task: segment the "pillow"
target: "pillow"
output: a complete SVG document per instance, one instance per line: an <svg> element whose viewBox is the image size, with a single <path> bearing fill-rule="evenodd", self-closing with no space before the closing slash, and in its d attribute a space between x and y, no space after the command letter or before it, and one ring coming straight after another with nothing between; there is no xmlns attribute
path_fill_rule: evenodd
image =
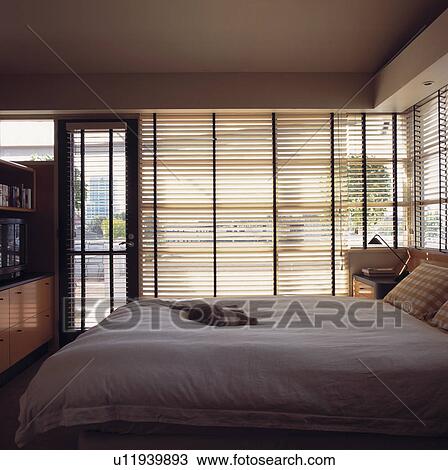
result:
<svg viewBox="0 0 448 470"><path fill-rule="evenodd" d="M422 320L431 320L448 298L448 268L438 266L426 263L420 265L407 277L401 282L385 296L384 301Z"/></svg>
<svg viewBox="0 0 448 470"><path fill-rule="evenodd" d="M448 301L442 305L442 306L431 321L432 325L445 330L448 330Z"/></svg>

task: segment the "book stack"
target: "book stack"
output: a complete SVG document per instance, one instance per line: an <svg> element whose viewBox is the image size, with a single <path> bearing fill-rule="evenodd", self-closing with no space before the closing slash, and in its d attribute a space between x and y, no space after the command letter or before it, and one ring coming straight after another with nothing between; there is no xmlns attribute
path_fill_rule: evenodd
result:
<svg viewBox="0 0 448 470"><path fill-rule="evenodd" d="M393 268L364 268L363 267L362 272L365 276L374 277L390 277L395 275L395 269Z"/></svg>
<svg viewBox="0 0 448 470"><path fill-rule="evenodd" d="M4 184L0 184L0 206L5 206L6 208L9 204L9 188L8 186Z"/></svg>
<svg viewBox="0 0 448 470"><path fill-rule="evenodd" d="M23 187L25 185L17 186L3 184L0 184L0 207L7 207L32 209L32 192L30 188Z"/></svg>

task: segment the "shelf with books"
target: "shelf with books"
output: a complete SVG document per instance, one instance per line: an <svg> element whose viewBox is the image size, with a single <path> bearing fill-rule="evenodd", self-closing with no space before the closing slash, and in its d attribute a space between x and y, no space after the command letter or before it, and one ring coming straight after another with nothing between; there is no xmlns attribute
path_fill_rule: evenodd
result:
<svg viewBox="0 0 448 470"><path fill-rule="evenodd" d="M0 160L0 211L5 212L35 212L35 172L32 168L16 163Z"/></svg>

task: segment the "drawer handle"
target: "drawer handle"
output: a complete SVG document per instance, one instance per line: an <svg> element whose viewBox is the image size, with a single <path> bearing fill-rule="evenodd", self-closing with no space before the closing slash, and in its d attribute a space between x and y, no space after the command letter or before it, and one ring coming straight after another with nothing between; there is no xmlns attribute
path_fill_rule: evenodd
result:
<svg viewBox="0 0 448 470"><path fill-rule="evenodd" d="M20 295L21 293L22 295L22 291L17 291L16 294Z"/></svg>
<svg viewBox="0 0 448 470"><path fill-rule="evenodd" d="M49 286L49 283L47 282L44 284L47 286Z"/></svg>
<svg viewBox="0 0 448 470"><path fill-rule="evenodd" d="M48 314L44 315L48 318L50 318L50 315Z"/></svg>
<svg viewBox="0 0 448 470"><path fill-rule="evenodd" d="M5 339L0 339L0 342L3 342L4 340Z"/></svg>
<svg viewBox="0 0 448 470"><path fill-rule="evenodd" d="M4 299L5 298L0 298L0 301L3 301Z"/></svg>
<svg viewBox="0 0 448 470"><path fill-rule="evenodd" d="M22 329L18 329L17 332L19 332L19 333L24 331Z"/></svg>

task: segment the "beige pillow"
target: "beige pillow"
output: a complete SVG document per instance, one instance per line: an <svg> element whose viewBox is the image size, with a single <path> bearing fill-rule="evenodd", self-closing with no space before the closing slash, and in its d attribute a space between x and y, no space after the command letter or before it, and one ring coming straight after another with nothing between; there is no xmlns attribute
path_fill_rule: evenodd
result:
<svg viewBox="0 0 448 470"><path fill-rule="evenodd" d="M384 301L403 310L408 313L422 320L431 320L444 303L448 301L448 268L438 266L425 263L420 265L407 277L386 295Z"/></svg>
<svg viewBox="0 0 448 470"><path fill-rule="evenodd" d="M432 325L445 330L448 330L448 301L442 305L442 306L431 321Z"/></svg>

